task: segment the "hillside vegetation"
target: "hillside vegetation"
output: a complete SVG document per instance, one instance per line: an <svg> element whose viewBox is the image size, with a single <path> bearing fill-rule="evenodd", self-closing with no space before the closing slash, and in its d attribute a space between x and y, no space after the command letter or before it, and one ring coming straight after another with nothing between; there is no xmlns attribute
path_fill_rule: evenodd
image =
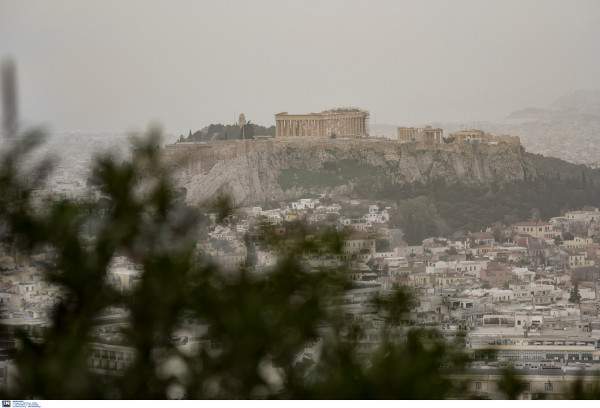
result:
<svg viewBox="0 0 600 408"><path fill-rule="evenodd" d="M323 188L340 186L352 181L356 181L377 176L382 176L381 172L381 168L368 164L361 163L350 159L344 159L337 162L332 161L324 162L322 171L314 171L300 168L292 167L282 170L277 180L283 190L288 190L295 187L306 188L322 187Z"/></svg>
<svg viewBox="0 0 600 408"><path fill-rule="evenodd" d="M274 137L276 131L275 126L266 127L248 122L242 129L238 124L225 125L221 124L212 124L204 128L193 133L190 131L187 138L180 136L180 141L192 142L197 141L222 140L234 140L245 139L247 140L254 139L254 136L263 136L265 135Z"/></svg>
<svg viewBox="0 0 600 408"><path fill-rule="evenodd" d="M397 206L391 216L391 226L405 229L405 238L409 244L419 244L426 236L446 235L461 229L477 231L487 227L497 222L507 225L517 222L531 219L538 214L544 220L558 216L566 211L577 209L587 205L600 206L600 190L591 181L584 185L580 179L564 179L550 178L543 175L531 180L499 183L471 185L459 182L448 184L442 181L425 184L417 183L401 186L391 186L374 192L381 199L393 200Z"/></svg>
<svg viewBox="0 0 600 408"><path fill-rule="evenodd" d="M397 208L392 212L391 225L405 230L405 238L409 244L420 244L426 236L445 235L463 229L474 231L480 230L498 222L507 225L520 221L532 219L538 216L543 220L558 216L566 211L578 209L587 206L600 206L600 170L589 168L583 165L577 165L555 158L529 154L529 158L533 161L538 177L504 182L468 184L462 182L448 183L441 180L426 184L420 183L401 185L390 185L371 191L376 197L396 202Z"/></svg>
<svg viewBox="0 0 600 408"><path fill-rule="evenodd" d="M574 180L580 178L585 175L586 179L594 182L592 183L600 184L600 169L593 169L583 164L574 164L556 157L549 157L539 154L527 153L528 158L533 162L538 174L547 176L565 179L570 179Z"/></svg>
<svg viewBox="0 0 600 408"><path fill-rule="evenodd" d="M519 180L485 183L471 183L439 179L424 183L420 182L399 184L389 181L383 168L344 160L337 162L328 162L322 171L312 171L295 168L284 169L277 181L285 189L294 186L309 187L335 187L351 181L354 197L389 202L397 207L392 213L391 226L401 228L405 231L405 238L409 244L419 244L427 236L447 235L459 230L479 231L495 223L509 224L530 219L537 214L545 221L562 213L589 205L600 206L600 170L591 169L585 166L572 164L559 159L537 155L528 155L533 162L538 176Z"/></svg>

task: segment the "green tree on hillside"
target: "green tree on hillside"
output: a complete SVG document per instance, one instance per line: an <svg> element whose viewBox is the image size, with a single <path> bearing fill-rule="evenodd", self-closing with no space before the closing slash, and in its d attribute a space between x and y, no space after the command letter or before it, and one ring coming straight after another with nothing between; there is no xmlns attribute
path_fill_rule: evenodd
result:
<svg viewBox="0 0 600 408"><path fill-rule="evenodd" d="M573 288L570 293L569 302L573 303L580 304L581 300L581 296L579 292L578 286L578 282L576 281L575 280Z"/></svg>
<svg viewBox="0 0 600 408"><path fill-rule="evenodd" d="M420 196L415 198L400 201L395 209L391 212L390 219L390 226L394 228L401 228L404 233L404 239L410 245L417 245L421 244L424 238L442 235L446 235L449 231L448 227L438 214L436 206L425 196Z"/></svg>

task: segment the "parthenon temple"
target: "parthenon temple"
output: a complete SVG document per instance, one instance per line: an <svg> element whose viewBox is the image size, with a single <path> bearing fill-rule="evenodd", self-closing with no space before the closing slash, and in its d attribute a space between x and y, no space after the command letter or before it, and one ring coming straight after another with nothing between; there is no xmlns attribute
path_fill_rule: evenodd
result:
<svg viewBox="0 0 600 408"><path fill-rule="evenodd" d="M309 137L320 138L329 137L333 135L340 137L351 135L368 135L368 111L352 108L342 108L324 111L319 113L301 114L289 114L286 112L279 113L275 115L276 125L276 137Z"/></svg>

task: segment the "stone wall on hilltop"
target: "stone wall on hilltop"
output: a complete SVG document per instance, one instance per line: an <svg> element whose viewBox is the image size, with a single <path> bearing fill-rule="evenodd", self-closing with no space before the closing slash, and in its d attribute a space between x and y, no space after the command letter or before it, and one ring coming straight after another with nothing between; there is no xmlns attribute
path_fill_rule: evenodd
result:
<svg viewBox="0 0 600 408"><path fill-rule="evenodd" d="M443 179L450 182L458 180L469 183L489 183L495 181L521 180L535 175L534 165L526 158L523 147L502 143L496 145L482 144L455 144L425 145L416 143L400 144L394 140L378 139L279 139L217 141L206 143L187 143L170 145L161 151L162 157L173 172L174 181L178 186L187 188L187 201L191 204L197 204L213 197L220 192L230 195L236 205L258 204L273 200L295 199L300 197L324 192L324 188L295 187L284 190L277 182L281 172L289 168L304 169L313 173L324 172L324 163L345 160L376 167L381 178L388 184L401 184L419 181L425 183L432 180ZM352 181L326 189L332 193L346 194L352 191Z"/></svg>

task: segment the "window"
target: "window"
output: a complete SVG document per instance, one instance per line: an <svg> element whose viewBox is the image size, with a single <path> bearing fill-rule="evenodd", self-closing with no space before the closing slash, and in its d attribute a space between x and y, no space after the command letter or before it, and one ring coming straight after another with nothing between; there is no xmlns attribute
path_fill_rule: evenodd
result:
<svg viewBox="0 0 600 408"><path fill-rule="evenodd" d="M553 383L549 382L548 382L544 384L545 386L545 391L548 392L552 392L553 390Z"/></svg>
<svg viewBox="0 0 600 408"><path fill-rule="evenodd" d="M476 389L477 391L481 391L482 389L482 383L480 382L476 382Z"/></svg>
<svg viewBox="0 0 600 408"><path fill-rule="evenodd" d="M459 385L459 390L463 392L466 391L467 387L467 386L466 382L460 382Z"/></svg>
<svg viewBox="0 0 600 408"><path fill-rule="evenodd" d="M566 352L560 351L550 351L546 353L546 359L551 360L559 360L564 359L565 353Z"/></svg>
<svg viewBox="0 0 600 408"><path fill-rule="evenodd" d="M544 359L543 358L543 351L535 351L529 350L527 351L523 351L523 359L538 360Z"/></svg>
<svg viewBox="0 0 600 408"><path fill-rule="evenodd" d="M501 358L509 360L519 360L521 357L521 352L518 350L502 350L500 353Z"/></svg>
<svg viewBox="0 0 600 408"><path fill-rule="evenodd" d="M530 383L527 382L522 384L523 386L523 391L530 391Z"/></svg>

